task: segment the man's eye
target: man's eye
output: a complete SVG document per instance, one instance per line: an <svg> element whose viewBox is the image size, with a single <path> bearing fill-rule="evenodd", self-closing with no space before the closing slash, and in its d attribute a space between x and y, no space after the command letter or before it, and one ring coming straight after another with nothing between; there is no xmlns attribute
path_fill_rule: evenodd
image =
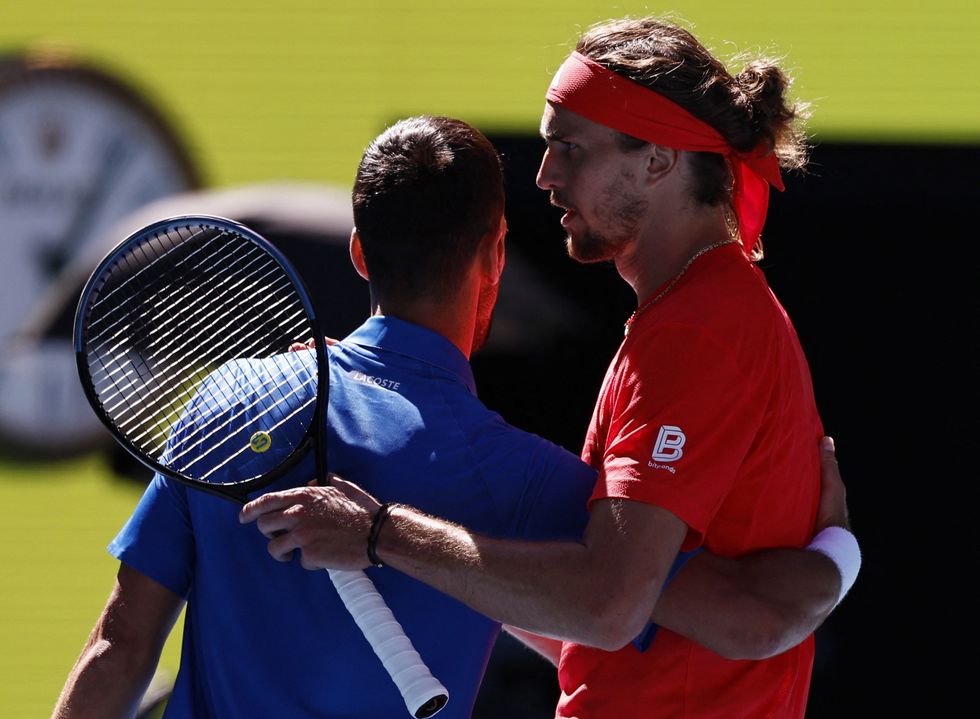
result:
<svg viewBox="0 0 980 719"><path fill-rule="evenodd" d="M546 145L550 148L562 151L570 151L579 147L577 144L567 141L554 138L546 140Z"/></svg>

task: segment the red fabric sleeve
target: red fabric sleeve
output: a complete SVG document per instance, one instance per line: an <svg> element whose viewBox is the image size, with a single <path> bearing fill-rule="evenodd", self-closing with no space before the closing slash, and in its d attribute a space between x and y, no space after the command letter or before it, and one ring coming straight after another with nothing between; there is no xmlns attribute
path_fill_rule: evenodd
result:
<svg viewBox="0 0 980 719"><path fill-rule="evenodd" d="M620 363L600 399L603 416L598 419L607 427L599 477L592 499L623 498L654 504L671 511L690 527L682 549L688 551L700 545L711 522L730 489L758 430L768 398L738 364L731 349L695 326L668 324L655 327L627 341L636 343L623 349Z"/></svg>

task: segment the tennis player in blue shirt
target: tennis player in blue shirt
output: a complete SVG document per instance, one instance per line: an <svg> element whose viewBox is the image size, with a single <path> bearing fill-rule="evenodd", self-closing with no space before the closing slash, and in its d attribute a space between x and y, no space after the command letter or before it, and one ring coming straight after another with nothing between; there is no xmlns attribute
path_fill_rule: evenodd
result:
<svg viewBox="0 0 980 719"><path fill-rule="evenodd" d="M498 156L483 135L459 120L425 117L401 121L372 142L360 165L354 190L356 228L350 247L355 268L371 283L372 317L329 351L330 406L327 420L329 467L386 501L406 503L490 535L532 539L580 538L596 474L574 455L541 438L509 426L479 401L468 359L486 341L504 262L504 194ZM156 477L109 550L120 562L116 585L62 692L55 714L58 718L131 716L152 676L162 647L185 601L187 606L180 668L165 717L395 717L407 715L400 695L337 596L326 572L306 572L300 561L276 562L266 552L267 538L253 526L241 524L235 504ZM500 624L388 567L367 570L431 671L449 689L450 701L439 717L469 718ZM825 616L837 591L836 569L816 561L795 605L808 630ZM728 573L712 573L709 562L699 563L680 586L709 584L745 609L765 606L754 587L739 594ZM313 490L314 463L310 458L266 491ZM178 431L193 431L195 412L223 411L204 402L195 402ZM235 367L234 372L265 372L275 381L276 363ZM711 626L694 604L688 621ZM296 352L284 362L303 363L305 352ZM730 625L719 625L718 636L731 637Z"/></svg>

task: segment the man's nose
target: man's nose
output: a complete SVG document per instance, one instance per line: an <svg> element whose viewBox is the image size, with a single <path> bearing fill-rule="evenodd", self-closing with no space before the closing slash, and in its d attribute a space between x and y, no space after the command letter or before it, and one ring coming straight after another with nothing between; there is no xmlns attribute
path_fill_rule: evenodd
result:
<svg viewBox="0 0 980 719"><path fill-rule="evenodd" d="M536 183L539 188L543 190L551 190L557 188L559 180L558 165L550 149L545 150L536 178Z"/></svg>

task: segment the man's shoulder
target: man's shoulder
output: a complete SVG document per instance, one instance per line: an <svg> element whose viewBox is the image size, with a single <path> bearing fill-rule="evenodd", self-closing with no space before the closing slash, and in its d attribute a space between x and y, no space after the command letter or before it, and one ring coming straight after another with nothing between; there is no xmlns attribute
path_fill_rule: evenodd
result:
<svg viewBox="0 0 980 719"><path fill-rule="evenodd" d="M746 354L753 355L769 346L792 325L779 302L768 286L760 270L746 262L737 262L721 268L712 275L705 274L687 286L679 287L676 295L666 297L652 320L638 327L643 336L640 341L628 343L624 348L624 354L631 358L650 357L675 352L681 347L702 346L707 350L743 359Z"/></svg>
<svg viewBox="0 0 980 719"><path fill-rule="evenodd" d="M576 454L546 438L508 423L500 414L487 408L481 403L482 412L471 415L472 421L465 425L472 451L481 455L494 458L499 462L520 467L523 471L531 473L547 471L546 467L564 467L569 471L577 471L577 466L583 464Z"/></svg>
<svg viewBox="0 0 980 719"><path fill-rule="evenodd" d="M265 398L286 396L290 393L303 395L304 391L315 392L317 372L315 355L308 351L282 353L260 358L240 358L229 360L207 374L197 392L199 406L220 409L253 401L257 395ZM277 388L275 393L269 393L269 386Z"/></svg>

